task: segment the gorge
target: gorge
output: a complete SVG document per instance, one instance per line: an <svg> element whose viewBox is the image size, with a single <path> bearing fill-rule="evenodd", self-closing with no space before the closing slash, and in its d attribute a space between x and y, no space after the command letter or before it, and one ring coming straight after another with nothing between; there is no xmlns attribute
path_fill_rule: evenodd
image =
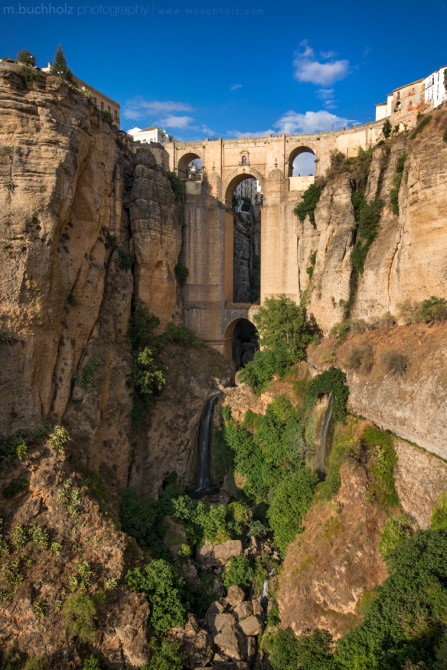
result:
<svg viewBox="0 0 447 670"><path fill-rule="evenodd" d="M139 147L105 121L82 91L58 77L40 73L28 88L15 67L0 70L1 289L0 340L0 500L2 521L0 591L2 668L219 668L227 670L294 668L439 670L446 659L447 443L447 110L441 107L415 127L385 139L379 122L342 132ZM262 200L238 218L232 192L248 175L262 183ZM316 179L297 188L289 166L305 146L318 158ZM200 181L181 174L196 156L204 161ZM211 494L199 499L186 493L196 490ZM259 282L253 269L260 256Z"/></svg>

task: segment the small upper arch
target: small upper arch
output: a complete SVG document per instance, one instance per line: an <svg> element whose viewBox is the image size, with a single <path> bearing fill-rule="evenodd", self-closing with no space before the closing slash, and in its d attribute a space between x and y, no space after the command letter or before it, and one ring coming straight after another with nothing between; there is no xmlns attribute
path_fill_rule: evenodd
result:
<svg viewBox="0 0 447 670"><path fill-rule="evenodd" d="M202 166L202 157L197 153L188 152L182 155L178 162L178 176L182 179L186 179L188 176L188 171L190 164L194 161L198 161Z"/></svg>
<svg viewBox="0 0 447 670"><path fill-rule="evenodd" d="M290 152L288 162L288 177L296 176L293 170L301 172L299 163L303 162L303 171L308 173L312 170L315 174L315 151L311 147L302 145L297 147L296 147ZM304 160L307 158L311 160ZM302 158L298 157L302 156ZM313 156L313 158L309 157Z"/></svg>

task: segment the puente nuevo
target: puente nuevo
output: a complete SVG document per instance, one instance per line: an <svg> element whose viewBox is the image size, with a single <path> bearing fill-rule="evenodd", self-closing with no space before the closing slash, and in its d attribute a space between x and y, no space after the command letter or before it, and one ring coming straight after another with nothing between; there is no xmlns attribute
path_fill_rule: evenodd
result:
<svg viewBox="0 0 447 670"><path fill-rule="evenodd" d="M366 149L375 145L381 136L383 120L348 129L316 134L288 135L234 139L165 143L161 152L155 150L160 161L182 179L186 179L186 168L193 159L201 159L203 168L201 181L186 181L185 224L182 263L190 270L184 289L185 323L210 345L231 359L231 344L234 327L240 318L251 319L256 305L233 303L233 212L230 205L234 190L241 181L250 177L259 181L262 187L263 201L261 220L261 303L268 296L283 294L298 302L305 287L301 288L298 282L299 249L298 220L292 211L314 177L292 177L292 168L295 158L304 151L315 154L315 176L323 176L330 165L332 152L341 151L348 157L357 155L359 147Z"/></svg>

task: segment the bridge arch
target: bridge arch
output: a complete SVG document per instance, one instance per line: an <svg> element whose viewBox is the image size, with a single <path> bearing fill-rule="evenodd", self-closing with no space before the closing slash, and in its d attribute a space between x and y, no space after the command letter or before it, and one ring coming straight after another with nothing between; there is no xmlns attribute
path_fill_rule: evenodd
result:
<svg viewBox="0 0 447 670"><path fill-rule="evenodd" d="M177 167L178 175L181 179L186 179L188 175L187 173L189 164L194 160L200 160L203 166L202 157L199 153L193 152L187 152L182 155L178 161Z"/></svg>
<svg viewBox="0 0 447 670"><path fill-rule="evenodd" d="M234 171L228 176L224 183L224 187L223 189L225 205L231 207L231 201L232 195L235 189L243 180L252 178L260 182L263 193L264 191L264 185L265 177L257 170L249 166L248 172L241 172L240 169Z"/></svg>
<svg viewBox="0 0 447 670"><path fill-rule="evenodd" d="M224 357L228 360L232 360L237 370L244 366L250 360L252 360L255 352L259 347L257 340L257 330L253 322L249 319L241 317L233 320L229 323L225 331L224 340Z"/></svg>
<svg viewBox="0 0 447 670"><path fill-rule="evenodd" d="M250 168L247 172L241 172L240 168L230 173L224 183L223 192L225 208L225 236L224 259L224 291L225 303L234 303L234 274L235 270L234 261L234 215L232 200L233 193L238 185L246 179L254 179L260 182L262 192L264 181L264 177L260 172L255 169ZM235 301L240 304L242 300L238 299ZM260 257L257 262L260 263Z"/></svg>
<svg viewBox="0 0 447 670"><path fill-rule="evenodd" d="M293 171L294 173L294 163L296 159L304 154L309 154L313 155L316 160L316 154L314 150L311 146L302 145L296 147L290 152L288 160L288 177L294 176Z"/></svg>

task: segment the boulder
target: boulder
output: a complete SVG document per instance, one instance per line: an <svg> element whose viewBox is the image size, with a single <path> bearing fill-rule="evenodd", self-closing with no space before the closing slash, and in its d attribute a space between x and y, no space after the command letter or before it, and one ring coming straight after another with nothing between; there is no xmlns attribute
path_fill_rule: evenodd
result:
<svg viewBox="0 0 447 670"><path fill-rule="evenodd" d="M197 550L197 561L204 567L223 567L231 557L243 555L242 544L240 540L227 540L226 542L220 543L212 543L207 541Z"/></svg>
<svg viewBox="0 0 447 670"><path fill-rule="evenodd" d="M237 616L239 620L245 619L246 618L253 614L253 606L251 602L250 601L246 601L241 603L234 608L234 611Z"/></svg>
<svg viewBox="0 0 447 670"><path fill-rule="evenodd" d="M218 633L214 638L214 645L225 655L231 660L237 661L244 660L245 652L245 642L243 637L239 631L232 625L226 625L221 632Z"/></svg>
<svg viewBox="0 0 447 670"><path fill-rule="evenodd" d="M235 607L242 603L244 599L244 591L240 588L236 586L231 586L228 590L227 595L225 599L228 604L232 607Z"/></svg>
<svg viewBox="0 0 447 670"><path fill-rule="evenodd" d="M175 629L175 636L180 645L180 651L182 655L184 666L190 670L204 667L209 663L213 653L213 639L209 632L200 627L195 617L191 616L188 622L183 629Z"/></svg>
<svg viewBox="0 0 447 670"><path fill-rule="evenodd" d="M245 635L250 636L256 636L262 633L263 629L263 625L261 619L254 615L252 615L247 618L239 622L239 626Z"/></svg>

